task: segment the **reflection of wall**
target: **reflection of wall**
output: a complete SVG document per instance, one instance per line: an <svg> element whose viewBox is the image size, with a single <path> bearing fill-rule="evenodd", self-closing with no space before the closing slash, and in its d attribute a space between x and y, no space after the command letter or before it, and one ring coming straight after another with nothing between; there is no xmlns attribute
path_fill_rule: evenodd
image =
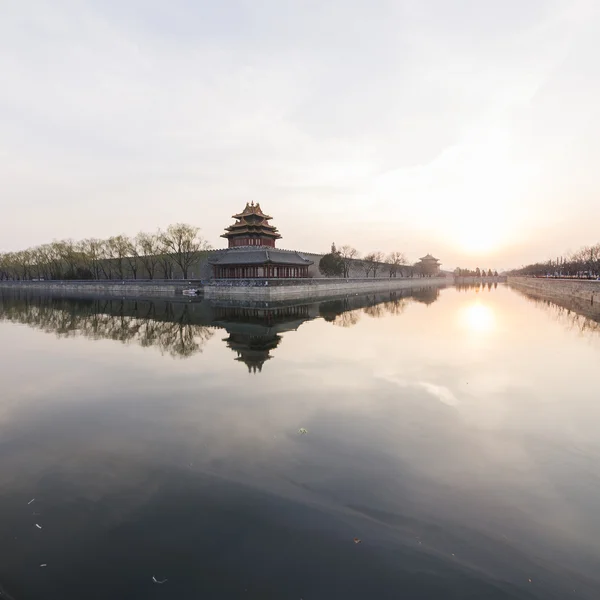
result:
<svg viewBox="0 0 600 600"><path fill-rule="evenodd" d="M319 303L319 312L321 317L337 326L350 327L358 323L362 314L374 318L378 318L388 315L399 315L403 313L408 302L412 300L422 301L416 296L420 290L404 289L390 292L359 296L349 296L344 298L326 301ZM435 297L431 296L430 303L439 297L439 289L435 289L436 293ZM434 288L422 288L428 290Z"/></svg>
<svg viewBox="0 0 600 600"><path fill-rule="evenodd" d="M569 300L575 298L594 303L600 303L600 281L580 280L566 280L546 278L516 277L509 277L508 282L511 286L521 290L535 292L543 295L549 298Z"/></svg>
<svg viewBox="0 0 600 600"><path fill-rule="evenodd" d="M336 325L348 327L356 324L362 314L375 318L389 314L400 315L409 300L415 297L415 290L407 289L359 296L355 295L333 300L300 304L291 302L268 306L265 302L241 305L213 303L205 300L195 300L175 302L167 300L137 300L106 298L72 298L57 296L44 296L0 289L0 319L25 324L62 337L84 336L93 339L109 339L123 343L135 343L145 347L153 347L163 353L182 358L200 353L217 328L225 330L228 334L224 341L237 355L237 359L246 364L251 372L259 372L281 341L283 333L295 330L307 321L320 317ZM437 298L438 289L428 289L430 299Z"/></svg>
<svg viewBox="0 0 600 600"><path fill-rule="evenodd" d="M93 339L109 339L123 343L135 343L145 347L153 347L174 357L187 357L202 351L203 346L214 335L209 326L194 321L188 305L184 304L174 305L168 302L156 303L149 301L139 302L109 299L69 299L57 297L0 295L0 319L21 323L64 337L84 336Z"/></svg>
<svg viewBox="0 0 600 600"><path fill-rule="evenodd" d="M578 298L564 299L554 299L550 300L542 294L532 291L524 291L516 289L518 293L538 306L552 313L558 321L568 329L572 329L577 330L583 333L588 332L600 333L600 303L594 304Z"/></svg>

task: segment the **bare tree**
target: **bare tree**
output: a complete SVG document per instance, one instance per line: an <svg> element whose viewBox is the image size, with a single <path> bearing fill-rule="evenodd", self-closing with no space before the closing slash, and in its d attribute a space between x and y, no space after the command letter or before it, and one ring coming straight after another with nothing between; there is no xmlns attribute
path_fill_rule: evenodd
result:
<svg viewBox="0 0 600 600"><path fill-rule="evenodd" d="M93 278L97 280L100 279L100 272L101 268L100 263L103 257L103 241L95 238L89 238L81 241L78 245L78 250L91 273Z"/></svg>
<svg viewBox="0 0 600 600"><path fill-rule="evenodd" d="M198 260L201 252L209 250L210 246L199 234L199 228L188 224L181 223L168 226L166 232L161 233L161 239L167 251L172 257L173 261L180 267L183 279L187 279L190 266Z"/></svg>
<svg viewBox="0 0 600 600"><path fill-rule="evenodd" d="M137 279L137 275L140 262L140 258L138 242L137 238L127 238L127 253L126 258L129 268L130 273L133 275L133 279Z"/></svg>
<svg viewBox="0 0 600 600"><path fill-rule="evenodd" d="M107 257L114 267L118 279L124 279L124 269L130 248L130 240L124 235L117 235L109 238L106 242L105 246Z"/></svg>
<svg viewBox="0 0 600 600"><path fill-rule="evenodd" d="M354 247L347 245L343 245L338 251L343 263L344 267L344 272L343 274L345 278L348 278L352 262L358 258L359 253Z"/></svg>
<svg viewBox="0 0 600 600"><path fill-rule="evenodd" d="M151 234L140 232L136 237L136 242L138 249L140 260L146 270L149 279L154 279L156 269L159 263L159 255L162 249L162 244L158 234Z"/></svg>
<svg viewBox="0 0 600 600"><path fill-rule="evenodd" d="M389 274L390 277L396 277L399 270L402 277L403 274L401 267L407 265L407 261L406 257L402 252L394 251L389 254L386 260L388 264Z"/></svg>
<svg viewBox="0 0 600 600"><path fill-rule="evenodd" d="M12 253L12 260L15 267L14 270L18 279L31 279L31 269L33 265L32 258L32 253L29 249Z"/></svg>
<svg viewBox="0 0 600 600"><path fill-rule="evenodd" d="M369 272L373 271L373 277L376 277L377 272L380 267L384 257L383 253L380 251L375 251L366 255L364 259L365 268L367 276L368 277Z"/></svg>
<svg viewBox="0 0 600 600"><path fill-rule="evenodd" d="M112 254L111 250L109 246L108 240L102 240L99 250L100 252L100 256L99 265L105 279L112 279L113 265Z"/></svg>
<svg viewBox="0 0 600 600"><path fill-rule="evenodd" d="M82 262L82 258L76 243L71 239L52 241L53 249L60 263L58 278L64 277L69 278L76 278L78 274L78 269Z"/></svg>
<svg viewBox="0 0 600 600"><path fill-rule="evenodd" d="M372 253L366 254L362 261L362 264L364 268L366 277L368 278L370 273L374 268L374 259Z"/></svg>

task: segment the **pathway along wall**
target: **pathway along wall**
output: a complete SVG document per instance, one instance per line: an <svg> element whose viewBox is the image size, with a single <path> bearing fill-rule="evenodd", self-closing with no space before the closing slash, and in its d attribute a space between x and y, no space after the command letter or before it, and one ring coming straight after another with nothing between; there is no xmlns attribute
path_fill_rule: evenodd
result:
<svg viewBox="0 0 600 600"><path fill-rule="evenodd" d="M600 281L588 280L577 280L545 278L508 277L508 284L512 287L526 292L529 291L548 298L549 299L568 300L574 298L586 301L592 304L600 304Z"/></svg>
<svg viewBox="0 0 600 600"><path fill-rule="evenodd" d="M137 298L182 297L183 290L202 289L206 298L248 300L306 299L348 295L376 291L384 291L400 289L416 289L453 284L452 278L388 278L382 279L353 279L247 280L213 280L204 284L198 280L139 280L119 281L111 280L89 281L0 281L0 288L34 291L38 294L98 297Z"/></svg>

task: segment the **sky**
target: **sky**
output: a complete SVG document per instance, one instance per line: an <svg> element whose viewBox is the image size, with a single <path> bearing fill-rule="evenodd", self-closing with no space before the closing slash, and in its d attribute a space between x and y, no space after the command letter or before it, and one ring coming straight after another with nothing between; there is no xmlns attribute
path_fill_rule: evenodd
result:
<svg viewBox="0 0 600 600"><path fill-rule="evenodd" d="M319 0L223 0L136 0L70 1L0 0L0 251L12 251L58 239L132 235L182 221L197 225L213 248L226 245L220 235L247 201L259 202L282 233L280 247L325 253L332 243L354 245L360 252L402 250L411 261L432 252L447 270L458 266L503 269L553 257L600 240L600 149L600 66L600 3L590 0Z"/></svg>

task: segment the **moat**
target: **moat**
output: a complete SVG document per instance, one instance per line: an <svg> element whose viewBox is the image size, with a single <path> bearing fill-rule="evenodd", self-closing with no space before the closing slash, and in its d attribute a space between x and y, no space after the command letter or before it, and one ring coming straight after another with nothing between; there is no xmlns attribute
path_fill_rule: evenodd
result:
<svg viewBox="0 0 600 600"><path fill-rule="evenodd" d="M322 301L242 304L194 299L180 301L52 297L0 289L0 352L2 384L0 407L0 598L69 600L116 598L307 599L597 599L600 595L600 444L597 433L600 422L600 315L579 312L491 283L455 287L408 289Z"/></svg>

